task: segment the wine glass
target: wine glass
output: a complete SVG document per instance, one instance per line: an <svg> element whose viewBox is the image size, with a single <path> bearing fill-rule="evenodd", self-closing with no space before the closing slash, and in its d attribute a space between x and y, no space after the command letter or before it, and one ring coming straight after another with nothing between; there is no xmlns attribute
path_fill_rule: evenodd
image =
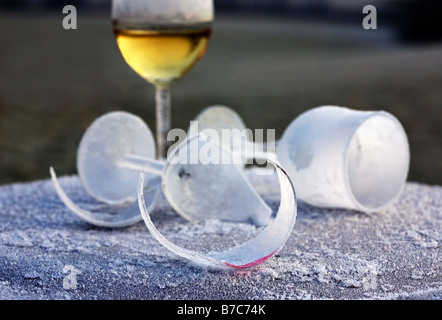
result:
<svg viewBox="0 0 442 320"><path fill-rule="evenodd" d="M170 86L173 81L181 78L188 73L203 56L207 48L211 32L211 27L214 17L213 0L112 0L112 22L117 43L122 55L131 68L143 78L156 87L156 138L159 158L164 160L167 156L168 146L167 135L171 127L171 97Z"/></svg>

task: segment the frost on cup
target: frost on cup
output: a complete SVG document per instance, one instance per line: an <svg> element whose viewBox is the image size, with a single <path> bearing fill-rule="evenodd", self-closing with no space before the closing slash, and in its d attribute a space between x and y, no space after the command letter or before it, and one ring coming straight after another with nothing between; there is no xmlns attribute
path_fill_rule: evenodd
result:
<svg viewBox="0 0 442 320"><path fill-rule="evenodd" d="M296 118L285 131L277 148L278 160L287 170L296 188L298 198L314 206L345 208L368 212L376 212L384 210L394 203L400 195L407 179L410 157L408 140L405 132L399 121L392 114L382 111L357 111L342 107L330 106L324 106L307 111Z"/></svg>

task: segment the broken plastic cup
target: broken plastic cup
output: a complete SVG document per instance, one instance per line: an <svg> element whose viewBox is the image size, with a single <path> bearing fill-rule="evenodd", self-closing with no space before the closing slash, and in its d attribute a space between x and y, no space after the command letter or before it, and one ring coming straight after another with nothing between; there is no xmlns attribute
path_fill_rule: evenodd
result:
<svg viewBox="0 0 442 320"><path fill-rule="evenodd" d="M219 145L211 142L211 140L202 133L193 136L182 143L169 154L163 174L163 192L171 205L180 215L191 221L200 221L208 219L217 219L227 221L249 221L259 226L265 225L273 212L253 188L238 166L230 161L223 162L223 159L229 159L230 152L226 150Z"/></svg>
<svg viewBox="0 0 442 320"><path fill-rule="evenodd" d="M278 160L287 170L296 188L298 198L314 206L345 208L368 212L376 212L384 210L394 203L400 195L404 187L408 175L410 156L407 136L400 122L392 114L382 111L357 111L342 107L330 106L324 106L307 111L296 118L285 131L277 147Z"/></svg>
<svg viewBox="0 0 442 320"><path fill-rule="evenodd" d="M156 160L153 138L148 126L138 117L126 112L111 112L96 119L83 136L77 155L77 165L80 179L87 192L96 199L107 204L116 205L136 200L138 176L141 171L146 174L144 189L149 210L154 207L161 185L167 199L178 213L189 220L215 219L233 221L250 221L258 225L265 225L272 211L255 191L235 165L192 164L187 161L199 156L202 148L223 156L228 153L218 145L211 143L201 134L183 143L175 152L187 156L177 163ZM107 214L103 212L92 212L82 209L71 200L60 186L54 171L51 167L51 176L58 195L67 207L78 216L95 225L111 227L127 226L142 220L139 211L131 209L117 214ZM208 188L217 188L217 193L207 193ZM247 206L251 206L252 211L241 210ZM221 211L218 205L229 210ZM190 141L191 149L185 149Z"/></svg>

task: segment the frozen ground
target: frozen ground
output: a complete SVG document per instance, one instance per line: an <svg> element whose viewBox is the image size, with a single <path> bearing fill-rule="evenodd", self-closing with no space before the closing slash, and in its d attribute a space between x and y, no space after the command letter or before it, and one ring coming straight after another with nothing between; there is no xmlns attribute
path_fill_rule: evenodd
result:
<svg viewBox="0 0 442 320"><path fill-rule="evenodd" d="M59 200L50 181L46 180L23 184L6 185L0 188L0 299L252 299L442 299L441 249L442 235L442 187L413 183L408 183L398 203L386 212L368 215L352 211L315 208L298 202L298 218L292 234L282 251L263 265L244 271L219 271L201 268L170 253L154 240L142 221L129 228L113 230L93 227L70 213ZM174 213L163 199L159 200L158 206L152 217L159 230L173 241L187 247L204 251L221 249L239 243L259 230L248 224L223 223L214 221L196 224L188 223ZM60 183L78 204L86 208L100 207L83 190L77 176L61 177ZM279 201L278 186L271 176L256 176L249 172L249 177L268 203L276 209Z"/></svg>

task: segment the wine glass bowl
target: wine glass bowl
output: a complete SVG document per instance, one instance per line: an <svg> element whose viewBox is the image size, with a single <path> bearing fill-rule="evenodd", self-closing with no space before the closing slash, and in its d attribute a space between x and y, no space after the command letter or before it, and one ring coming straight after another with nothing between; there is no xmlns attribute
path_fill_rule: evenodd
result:
<svg viewBox="0 0 442 320"><path fill-rule="evenodd" d="M143 78L154 85L167 86L173 81L181 78L188 73L203 56L206 50L211 32L209 27L198 26L188 27L182 30L169 30L159 27L154 30L138 30L122 29L118 23L115 23L114 31L119 48L126 62L131 66L133 70Z"/></svg>
<svg viewBox="0 0 442 320"><path fill-rule="evenodd" d="M185 76L205 54L211 34L211 25L214 17L213 0L112 0L112 23L117 44L123 57L129 66L141 77L156 87L156 129L158 154L160 158L165 159L167 155L168 144L167 135L171 126L171 109L170 86L172 82Z"/></svg>

